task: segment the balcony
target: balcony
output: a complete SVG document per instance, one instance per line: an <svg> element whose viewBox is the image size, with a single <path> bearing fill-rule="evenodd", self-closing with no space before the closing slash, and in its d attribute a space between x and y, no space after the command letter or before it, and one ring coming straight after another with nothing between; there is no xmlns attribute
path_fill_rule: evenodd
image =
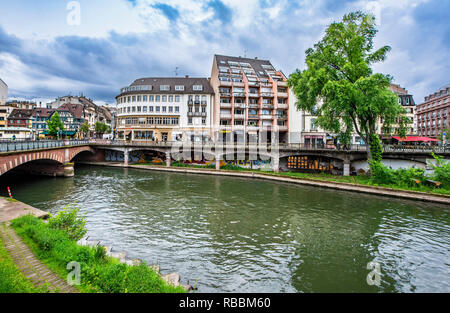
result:
<svg viewBox="0 0 450 313"><path fill-rule="evenodd" d="M258 104L249 104L249 108L254 108L259 109L260 107L260 105Z"/></svg>
<svg viewBox="0 0 450 313"><path fill-rule="evenodd" d="M187 103L189 105L193 105L193 100L188 100Z"/></svg>
<svg viewBox="0 0 450 313"><path fill-rule="evenodd" d="M245 119L245 114L235 114L234 117L235 120L241 120Z"/></svg>
<svg viewBox="0 0 450 313"><path fill-rule="evenodd" d="M220 113L220 118L223 119L231 119L232 117L231 113Z"/></svg>
<svg viewBox="0 0 450 313"><path fill-rule="evenodd" d="M228 87L232 86L233 83L230 81L222 81L221 79L220 84L220 86L230 86Z"/></svg>
<svg viewBox="0 0 450 313"><path fill-rule="evenodd" d="M233 86L238 87L244 87L245 86L244 82L233 82Z"/></svg>
<svg viewBox="0 0 450 313"><path fill-rule="evenodd" d="M248 85L251 86L255 87L259 87L259 83L257 82L249 82Z"/></svg>
<svg viewBox="0 0 450 313"><path fill-rule="evenodd" d="M235 103L234 106L236 108L245 108L245 103Z"/></svg>
<svg viewBox="0 0 450 313"><path fill-rule="evenodd" d="M274 97L274 95L271 91L270 93L268 92L264 92L266 93L261 93L261 96L264 97Z"/></svg>
<svg viewBox="0 0 450 313"><path fill-rule="evenodd" d="M223 97L231 97L232 96L231 92L220 92L220 96Z"/></svg>
<svg viewBox="0 0 450 313"><path fill-rule="evenodd" d="M288 118L288 116L286 115L276 115L276 118L280 120L287 120Z"/></svg>
<svg viewBox="0 0 450 313"><path fill-rule="evenodd" d="M278 98L288 98L288 93L286 92L278 92L277 94Z"/></svg>
<svg viewBox="0 0 450 313"><path fill-rule="evenodd" d="M207 117L207 113L206 112L202 112L201 115L201 117Z"/></svg>
<svg viewBox="0 0 450 313"><path fill-rule="evenodd" d="M259 115L257 114L248 114L248 119L259 119Z"/></svg>
<svg viewBox="0 0 450 313"><path fill-rule="evenodd" d="M245 93L240 93L234 92L233 95L235 97L245 97Z"/></svg>
<svg viewBox="0 0 450 313"><path fill-rule="evenodd" d="M288 131L288 126L278 126L279 131Z"/></svg>
<svg viewBox="0 0 450 313"><path fill-rule="evenodd" d="M201 105L205 105L203 106L207 105L207 101L201 101Z"/></svg>
<svg viewBox="0 0 450 313"><path fill-rule="evenodd" d="M274 105L272 104L264 104L262 105L264 109L274 109Z"/></svg>
<svg viewBox="0 0 450 313"><path fill-rule="evenodd" d="M258 98L261 96L257 93L249 93L249 97Z"/></svg>
<svg viewBox="0 0 450 313"><path fill-rule="evenodd" d="M220 107L223 108L231 108L232 106L232 104L230 103L220 103Z"/></svg>
<svg viewBox="0 0 450 313"><path fill-rule="evenodd" d="M278 81L277 85L280 87L287 87L288 86L287 82L283 81Z"/></svg>
<svg viewBox="0 0 450 313"><path fill-rule="evenodd" d="M288 109L289 107L289 105L285 103L278 103L278 108L281 109Z"/></svg>
<svg viewBox="0 0 450 313"><path fill-rule="evenodd" d="M271 115L267 114L260 114L260 118L264 120L272 120L273 118L274 117L270 114Z"/></svg>

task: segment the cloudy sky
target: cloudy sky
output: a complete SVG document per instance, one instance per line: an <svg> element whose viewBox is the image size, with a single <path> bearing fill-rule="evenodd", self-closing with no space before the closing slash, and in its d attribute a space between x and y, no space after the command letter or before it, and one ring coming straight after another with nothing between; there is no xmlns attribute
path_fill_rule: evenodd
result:
<svg viewBox="0 0 450 313"><path fill-rule="evenodd" d="M409 90L415 97L416 103L422 103L425 96L450 82L450 0L213 0L79 0L80 14L78 23L76 6L66 0L0 0L0 76L9 86L9 97L38 98L50 99L68 94L76 95L82 93L100 102L112 103L120 88L128 85L137 78L152 76L174 76L177 67L178 75L209 77L214 54L254 57L271 60L274 66L288 75L298 68L304 69L304 52L322 37L327 25L353 10L372 11L377 17L380 30L376 40L377 46L390 45L392 49L387 61L376 66L376 71L392 74L396 82Z"/></svg>

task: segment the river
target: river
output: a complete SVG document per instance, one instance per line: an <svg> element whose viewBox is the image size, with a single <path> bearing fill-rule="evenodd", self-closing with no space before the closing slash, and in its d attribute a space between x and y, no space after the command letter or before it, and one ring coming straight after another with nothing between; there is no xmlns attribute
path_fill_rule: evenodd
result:
<svg viewBox="0 0 450 313"><path fill-rule="evenodd" d="M1 194L6 196L6 186L10 186L15 198L40 209L54 213L67 204L75 204L87 213L88 236L100 240L103 245L112 245L116 251L126 251L129 258L140 258L150 264L159 264L163 273L179 272L183 282L197 283L200 292L450 292L450 209L440 205L280 183L235 178L155 172L143 170L77 166L75 178L55 178L6 176L0 181ZM372 260L380 265L380 286L369 285L366 278L372 270L366 267ZM371 279L379 276L372 272Z"/></svg>

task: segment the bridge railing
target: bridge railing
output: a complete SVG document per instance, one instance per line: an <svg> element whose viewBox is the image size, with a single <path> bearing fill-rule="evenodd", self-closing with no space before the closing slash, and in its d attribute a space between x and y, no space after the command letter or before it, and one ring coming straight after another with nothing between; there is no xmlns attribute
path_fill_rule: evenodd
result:
<svg viewBox="0 0 450 313"><path fill-rule="evenodd" d="M86 140L65 140L63 141L18 141L0 142L0 153L11 152L32 150L47 149L64 147L69 146L77 146L86 145L90 142Z"/></svg>

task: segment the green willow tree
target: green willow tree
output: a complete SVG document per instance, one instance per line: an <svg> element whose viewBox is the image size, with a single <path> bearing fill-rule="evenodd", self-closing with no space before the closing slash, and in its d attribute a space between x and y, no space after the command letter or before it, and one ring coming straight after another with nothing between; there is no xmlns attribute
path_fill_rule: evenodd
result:
<svg viewBox="0 0 450 313"><path fill-rule="evenodd" d="M47 123L48 127L48 131L49 135L53 136L57 136L58 130L61 131L65 130L64 129L64 125L62 121L58 112L55 112Z"/></svg>
<svg viewBox="0 0 450 313"><path fill-rule="evenodd" d="M352 133L356 132L367 144L367 157L369 161L373 159L381 160L382 150L381 143L377 134L377 123L382 118L385 129L390 129L394 124L398 125L398 134L405 137L407 125L406 111L399 105L397 95L388 89L393 77L378 73L374 74L371 66L375 63L384 61L391 48L387 45L373 52L373 41L377 32L374 16L358 11L345 15L342 22L334 22L329 26L323 39L305 52L307 69L303 71L298 70L290 75L288 82L298 100L297 105L298 109L317 115L316 124L327 131L338 134L342 144L348 144Z"/></svg>

